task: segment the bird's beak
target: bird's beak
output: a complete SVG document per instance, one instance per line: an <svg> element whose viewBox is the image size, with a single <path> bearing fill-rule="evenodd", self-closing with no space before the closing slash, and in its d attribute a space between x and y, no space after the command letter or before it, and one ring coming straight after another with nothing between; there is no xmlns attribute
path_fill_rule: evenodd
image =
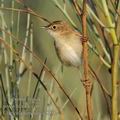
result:
<svg viewBox="0 0 120 120"><path fill-rule="evenodd" d="M40 26L41 29L46 29L44 30L48 31L48 26Z"/></svg>
<svg viewBox="0 0 120 120"><path fill-rule="evenodd" d="M46 28L46 26L40 26L40 28Z"/></svg>

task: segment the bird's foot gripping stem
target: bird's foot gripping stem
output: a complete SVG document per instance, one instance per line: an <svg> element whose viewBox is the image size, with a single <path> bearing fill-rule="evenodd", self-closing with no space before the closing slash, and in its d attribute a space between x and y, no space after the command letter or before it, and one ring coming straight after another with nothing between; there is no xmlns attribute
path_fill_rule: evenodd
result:
<svg viewBox="0 0 120 120"><path fill-rule="evenodd" d="M84 87L86 90L86 92L88 92L92 93L93 85L91 81L89 80L81 80L81 82L82 82Z"/></svg>
<svg viewBox="0 0 120 120"><path fill-rule="evenodd" d="M84 43L88 41L88 37L84 37L86 36L82 37L82 43Z"/></svg>

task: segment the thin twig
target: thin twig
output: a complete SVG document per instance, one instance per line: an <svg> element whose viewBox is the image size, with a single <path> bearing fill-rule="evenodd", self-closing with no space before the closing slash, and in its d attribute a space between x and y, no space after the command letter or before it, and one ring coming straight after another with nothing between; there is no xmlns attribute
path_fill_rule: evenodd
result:
<svg viewBox="0 0 120 120"><path fill-rule="evenodd" d="M80 15L82 14L80 6L77 4L77 0L72 0L73 5L76 11L78 16L82 16Z"/></svg>
<svg viewBox="0 0 120 120"><path fill-rule="evenodd" d="M100 44L102 49L103 49L104 53L106 56L109 62L110 63L111 63L111 59L109 54L106 48L99 35L99 33L96 26L93 24L93 29L97 37L97 39L99 43Z"/></svg>
<svg viewBox="0 0 120 120"><path fill-rule="evenodd" d="M117 15L120 16L120 13L118 12L114 3L112 0L110 0L111 3Z"/></svg>
<svg viewBox="0 0 120 120"><path fill-rule="evenodd" d="M48 23L50 23L50 21L43 17L39 15L31 9L29 8L28 10L24 9L10 8L3 7L5 8L1 7L0 8L2 10L12 11L19 12L28 13L36 17L40 20L42 20Z"/></svg>
<svg viewBox="0 0 120 120"><path fill-rule="evenodd" d="M101 81L98 77L96 73L90 65L89 66L90 72L92 72L92 73L96 79L100 86L103 92L107 94L110 99L112 98L112 97L106 88L102 85Z"/></svg>
<svg viewBox="0 0 120 120"><path fill-rule="evenodd" d="M72 25L73 26L76 28L76 25L67 12L66 9L65 9L59 4L58 0L52 0L52 1L59 10L62 11L62 12L70 22Z"/></svg>
<svg viewBox="0 0 120 120"><path fill-rule="evenodd" d="M34 98L39 84L39 82L38 80L35 86L35 90L34 90L32 98ZM40 79L44 70L44 66L43 66L40 72L39 77ZM47 58L46 58L44 62L44 64L46 64Z"/></svg>
<svg viewBox="0 0 120 120"><path fill-rule="evenodd" d="M69 99L67 99L61 108L62 111L68 103L69 101ZM71 93L70 96L71 98L77 89L76 87Z"/></svg>
<svg viewBox="0 0 120 120"><path fill-rule="evenodd" d="M49 96L56 107L59 113L61 114L62 112L59 107L56 103L51 94L48 90L44 83L43 83L39 77L36 73L33 73L33 74L37 79L40 83L46 92Z"/></svg>
<svg viewBox="0 0 120 120"><path fill-rule="evenodd" d="M3 78L0 72L0 79L1 85L3 92L3 94L5 98L9 112L11 113L14 118L15 118L15 116L11 106L8 101L8 100L5 89L3 82Z"/></svg>

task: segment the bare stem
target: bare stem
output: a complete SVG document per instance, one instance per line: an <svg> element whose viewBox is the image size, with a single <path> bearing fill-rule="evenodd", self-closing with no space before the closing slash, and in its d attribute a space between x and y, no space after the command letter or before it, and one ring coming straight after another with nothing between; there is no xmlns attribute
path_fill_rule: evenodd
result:
<svg viewBox="0 0 120 120"><path fill-rule="evenodd" d="M118 95L117 83L118 81L118 68L119 54L119 50L120 46L118 45L114 45L113 53L114 55L113 54L114 58L113 56L112 70L112 120L117 120L118 108L117 109L118 103L118 99L117 101Z"/></svg>
<svg viewBox="0 0 120 120"><path fill-rule="evenodd" d="M30 14L28 12L27 17L27 23L26 30L26 34L24 42L24 45L27 45L29 33L30 31L29 32L30 20ZM24 46L23 46L21 58L25 61L26 57L26 50ZM21 62L19 68L19 75L23 72L24 67L25 67L23 63L24 62ZM21 80L21 77L19 76L17 81L18 86Z"/></svg>
<svg viewBox="0 0 120 120"><path fill-rule="evenodd" d="M109 32L109 33L111 36L111 40L113 43L113 55L112 70L112 120L117 120L118 108L118 104L117 106L118 100L118 91L117 87L118 75L118 69L119 53L119 46L120 48L119 44L115 31L115 29L110 29ZM108 3L104 0L102 0L102 4L104 9L104 14L105 14L108 26L112 27L113 28L114 28L114 23L112 21L109 10L107 4Z"/></svg>
<svg viewBox="0 0 120 120"><path fill-rule="evenodd" d="M87 9L86 8L87 4L87 0L84 0L83 2L83 6L82 21L82 26L83 40L83 56L84 70L84 82L85 84L84 85L86 93L86 100L87 108L88 120L93 120L92 109L92 102L91 93L92 87L92 83L89 79L88 72L89 69L88 64L88 50L87 35L87 30L86 26L87 28L86 17Z"/></svg>

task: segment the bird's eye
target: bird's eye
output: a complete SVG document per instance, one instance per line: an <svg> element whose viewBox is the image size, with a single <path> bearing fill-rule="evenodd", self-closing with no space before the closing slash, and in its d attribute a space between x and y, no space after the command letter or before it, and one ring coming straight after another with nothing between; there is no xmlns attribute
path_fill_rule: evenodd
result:
<svg viewBox="0 0 120 120"><path fill-rule="evenodd" d="M55 24L52 28L55 30L56 28Z"/></svg>

